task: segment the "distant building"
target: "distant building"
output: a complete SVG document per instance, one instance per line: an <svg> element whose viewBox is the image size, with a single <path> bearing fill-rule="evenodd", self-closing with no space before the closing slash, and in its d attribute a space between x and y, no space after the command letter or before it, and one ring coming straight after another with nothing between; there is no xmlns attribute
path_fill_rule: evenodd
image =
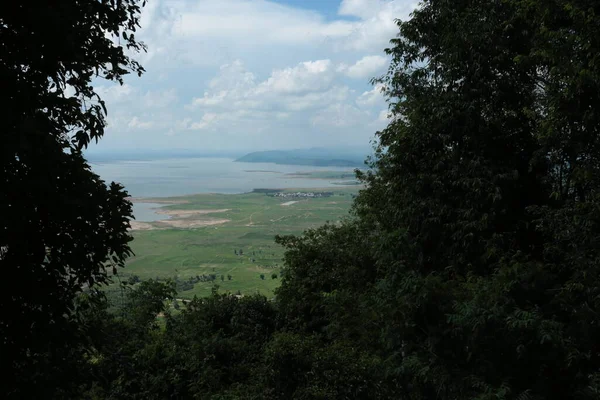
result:
<svg viewBox="0 0 600 400"><path fill-rule="evenodd" d="M266 194L273 197L286 198L318 198L329 197L333 195L333 192L280 192L272 194Z"/></svg>

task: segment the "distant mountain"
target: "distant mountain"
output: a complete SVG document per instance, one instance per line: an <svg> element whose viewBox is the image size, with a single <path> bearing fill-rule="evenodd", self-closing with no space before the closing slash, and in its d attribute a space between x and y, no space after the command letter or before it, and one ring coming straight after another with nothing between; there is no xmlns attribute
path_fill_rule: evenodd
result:
<svg viewBox="0 0 600 400"><path fill-rule="evenodd" d="M293 165L326 166L345 167L363 167L366 155L355 151L349 151L320 148L312 148L310 149L282 150L261 151L249 153L235 160L239 162L264 163L269 163Z"/></svg>

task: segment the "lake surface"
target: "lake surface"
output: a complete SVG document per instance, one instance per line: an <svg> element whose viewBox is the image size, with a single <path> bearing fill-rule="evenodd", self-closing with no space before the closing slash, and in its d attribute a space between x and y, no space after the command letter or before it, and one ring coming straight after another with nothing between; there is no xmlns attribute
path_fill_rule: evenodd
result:
<svg viewBox="0 0 600 400"><path fill-rule="evenodd" d="M133 213L135 217L136 221L143 222L149 222L169 219L171 217L166 214L158 214L155 212L159 209L166 204L153 203L137 202L133 202Z"/></svg>
<svg viewBox="0 0 600 400"><path fill-rule="evenodd" d="M289 177L287 173L318 171L352 171L346 167L325 167L282 165L267 163L252 163L236 162L227 158L179 158L144 161L130 161L90 162L93 171L108 183L114 181L123 184L132 197L168 197L202 193L227 193L231 194L249 192L256 188L325 188L334 186L341 179L312 179Z"/></svg>
<svg viewBox="0 0 600 400"><path fill-rule="evenodd" d="M232 194L249 192L256 188L324 188L333 187L341 179L311 179L291 177L285 174L300 172L323 171L352 171L346 167L322 167L287 165L280 165L269 163L252 163L236 162L228 158L179 158L142 161L90 161L93 171L108 183L114 181L123 184L132 197L170 197L201 193L223 193ZM162 204L134 202L134 214L138 221L151 221L170 218L166 215L161 215L154 212Z"/></svg>

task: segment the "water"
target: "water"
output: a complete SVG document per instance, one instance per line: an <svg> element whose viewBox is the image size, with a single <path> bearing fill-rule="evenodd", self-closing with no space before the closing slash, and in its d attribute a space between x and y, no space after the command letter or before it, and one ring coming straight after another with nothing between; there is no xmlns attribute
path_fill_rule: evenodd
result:
<svg viewBox="0 0 600 400"><path fill-rule="evenodd" d="M108 183L114 181L123 184L132 197L170 197L201 193L224 193L231 194L249 192L256 188L323 188L332 187L340 179L318 179L292 178L284 174L298 172L321 171L351 171L346 167L324 167L285 165L280 165L268 163L251 163L235 162L231 159L225 158L179 158L142 161L127 161L91 162L92 168L103 179Z"/></svg>
<svg viewBox="0 0 600 400"><path fill-rule="evenodd" d="M132 197L170 197L201 193L224 193L231 194L249 192L256 188L323 188L332 187L337 180L294 178L284 175L288 173L318 171L351 171L346 167L320 167L236 162L227 158L179 158L142 161L119 161L91 162L92 168L107 183L114 181L123 184ZM168 219L169 215L155 214L156 209L165 204L133 202L133 212L137 221L146 222Z"/></svg>
<svg viewBox="0 0 600 400"><path fill-rule="evenodd" d="M156 211L165 204L138 202L133 202L133 213L137 221L142 222L147 222L163 220L170 218L169 215L163 214L157 214Z"/></svg>

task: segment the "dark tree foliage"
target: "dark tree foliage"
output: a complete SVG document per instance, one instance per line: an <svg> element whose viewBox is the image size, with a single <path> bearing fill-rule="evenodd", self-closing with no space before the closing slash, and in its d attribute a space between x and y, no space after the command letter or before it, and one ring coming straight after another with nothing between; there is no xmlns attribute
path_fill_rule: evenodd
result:
<svg viewBox="0 0 600 400"><path fill-rule="evenodd" d="M373 173L362 177L369 188L358 195L355 214L378 234L373 242L380 289L374 299L385 312L380 338L382 347L391 355L406 398L528 398L535 399L598 398L600 364L598 338L600 221L598 187L600 160L600 115L596 112L600 104L600 4L589 1L531 1L425 1L408 22L399 22L400 34L388 51L393 60L388 75L381 79L391 100L392 123L378 135L380 143Z"/></svg>
<svg viewBox="0 0 600 400"><path fill-rule="evenodd" d="M354 207L356 233L343 238L345 227L315 230L299 238L286 238L281 242L287 246L285 276L277 296L284 322L295 330L318 335L319 341L332 342L345 338L383 358L382 371L395 398L422 399L534 399L597 398L600 393L598 338L600 220L598 190L600 159L599 134L600 80L600 4L588 1L531 1L424 1L407 22L399 22L400 32L388 52L392 59L389 74L375 81L383 84L390 101L391 124L377 135L379 142L372 172L359 175L368 187L359 194ZM359 287L355 278L357 271L368 275Z"/></svg>
<svg viewBox="0 0 600 400"><path fill-rule="evenodd" d="M58 2L38 1L0 1L0 97L2 105L0 122L0 265L4 278L0 280L0 367L4 373L0 390L19 398L33 398L15 390L25 380L29 389L43 382L30 382L22 372L38 359L69 340L70 322L75 318L74 297L85 288L93 288L108 281L107 267L116 270L130 253L127 229L131 215L131 203L126 200L127 194L120 185L113 183L108 187L90 169L81 152L92 141L97 141L104 133L106 109L103 102L94 91L91 80L102 78L122 83L123 76L131 72L142 74L143 68L127 54L145 49L133 36L139 24L140 3L136 0L62 0Z"/></svg>
<svg viewBox="0 0 600 400"><path fill-rule="evenodd" d="M123 308L117 314L101 313L97 336L92 339L95 357L98 361L88 366L92 378L82 392L84 397L124 399L207 398L237 399L244 398L261 399L261 387L257 385L257 377L261 374L264 349L275 328L275 308L265 297L251 296L240 299L230 295L219 295L214 290L212 296L187 302L178 315L166 314L162 298L172 299L172 286L158 282L144 282L145 287L137 287L127 294L127 300ZM163 329L157 329L156 314L164 312L165 323Z"/></svg>
<svg viewBox="0 0 600 400"><path fill-rule="evenodd" d="M79 394L76 398L96 398L141 399L157 398L156 391L161 379L167 379L170 371L161 371L169 364L166 354L161 346L160 319L168 318L166 303L173 301L175 294L175 283L171 281L163 282L149 280L125 291L123 303L110 313L106 302L97 305L88 312L90 324L93 328L88 336L87 348L88 354L82 373L83 377ZM169 385L167 381L161 384Z"/></svg>

